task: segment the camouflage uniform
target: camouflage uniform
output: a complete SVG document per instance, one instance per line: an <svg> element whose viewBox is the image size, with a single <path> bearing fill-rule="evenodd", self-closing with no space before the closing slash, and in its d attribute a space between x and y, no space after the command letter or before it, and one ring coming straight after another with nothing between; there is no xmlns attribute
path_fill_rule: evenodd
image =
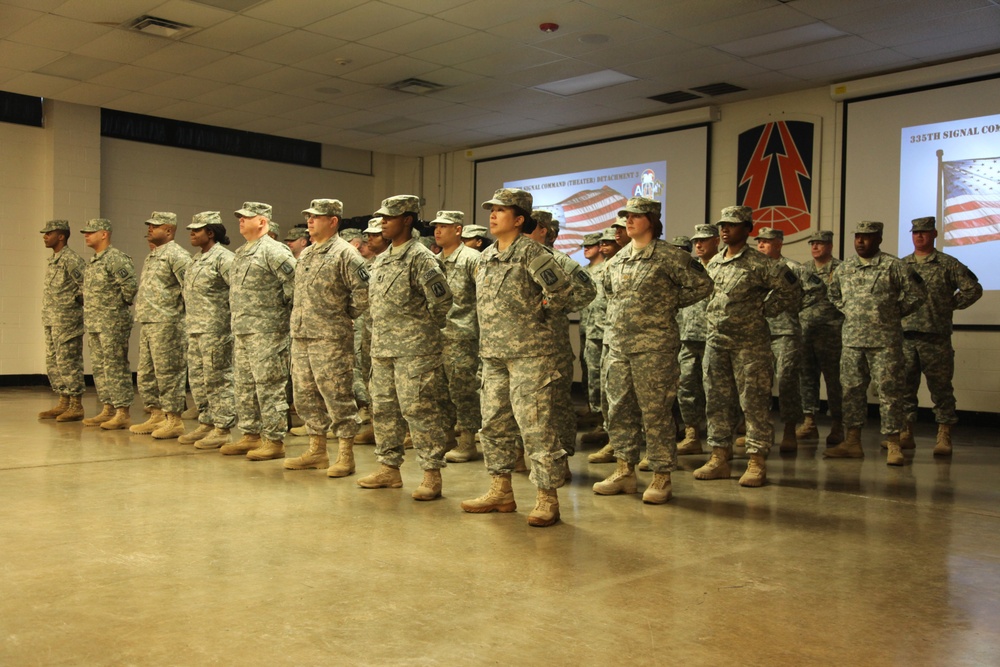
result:
<svg viewBox="0 0 1000 667"><path fill-rule="evenodd" d="M354 438L359 427L355 419L357 408L353 394L354 366L354 320L368 309L368 272L366 262L352 245L335 234L330 239L303 249L295 268L295 300L291 314L292 357L291 366L296 409L305 422L310 435L325 435L332 428L338 438ZM340 205L331 214L339 216Z"/></svg>
<svg viewBox="0 0 1000 667"><path fill-rule="evenodd" d="M601 361L605 328L607 302L603 286L603 275L607 261L585 267L595 287L595 297L581 312L581 326L584 336L582 357L585 363L589 407L592 412L597 413L602 411Z"/></svg>
<svg viewBox="0 0 1000 667"><path fill-rule="evenodd" d="M922 277L927 293L927 299L920 304L917 309L902 320L905 371L903 392L903 408L905 421L916 422L918 405L917 397L921 372L925 376L932 400L936 422L940 424L954 424L958 422L952 380L954 373L954 351L951 341L953 311L969 307L982 296L982 287L974 273L958 260L934 249L930 255L921 258L912 253L901 260Z"/></svg>
<svg viewBox="0 0 1000 667"><path fill-rule="evenodd" d="M672 410L680 374L678 361L679 333L677 321L678 310L706 298L712 292L712 283L701 262L666 241L655 238L641 250L630 244L608 261L603 276L603 285L607 300L606 342L608 347L604 370L608 407L607 430L617 458L633 466L638 463L642 446L645 439L650 469L656 473L668 473L676 468L676 433Z"/></svg>
<svg viewBox="0 0 1000 667"><path fill-rule="evenodd" d="M789 309L767 319L770 334L771 350L774 357L775 371L778 389L780 420L786 424L797 423L802 420L800 381L802 362L802 333L798 314L803 302L803 289L809 277L798 262L782 257L777 261L798 278L793 303ZM813 290L822 287L817 280L812 285Z"/></svg>
<svg viewBox="0 0 1000 667"><path fill-rule="evenodd" d="M706 423L706 401L703 378L703 362L707 332L706 314L708 299L703 299L682 309L680 327L680 348L678 359L680 376L678 385L677 400L682 420L686 426L699 428Z"/></svg>
<svg viewBox="0 0 1000 667"><path fill-rule="evenodd" d="M867 412L867 389L872 378L877 383L880 401L881 433L894 434L900 431L904 421L902 398L903 390L902 317L914 311L926 294L919 277L908 269L897 257L881 252L867 260L855 256L843 261L833 274L828 291L830 300L844 315L841 372L843 391L844 425L849 428L863 428ZM857 229L869 229L863 222Z"/></svg>
<svg viewBox="0 0 1000 667"><path fill-rule="evenodd" d="M773 316L795 305L798 299L798 278L786 268L747 245L736 255L727 257L725 245L708 263L707 270L715 284L706 311L707 332L704 362L704 379L708 428L708 444L730 450L737 421L737 407L742 407L747 425L746 448L748 453L766 456L773 442L773 425L769 416L774 366L766 317Z"/></svg>
<svg viewBox="0 0 1000 667"><path fill-rule="evenodd" d="M135 304L136 321L140 323L139 356L137 372L137 384L146 408L160 408L168 413L182 413L185 408L186 363L185 358L186 339L184 318L185 306L182 291L185 272L192 262L192 257L173 240L152 250L144 263ZM154 212L147 224L176 226L176 216L172 213Z"/></svg>
<svg viewBox="0 0 1000 667"><path fill-rule="evenodd" d="M231 331L230 284L234 253L217 242L207 253L196 253L185 274L184 293L186 316L188 374L194 401L199 411L199 423L229 430L236 422L233 388L233 337ZM205 212L196 215L190 229L220 222L219 212Z"/></svg>
<svg viewBox="0 0 1000 667"><path fill-rule="evenodd" d="M398 468L404 460L404 439L408 425L420 468L426 471L445 467L445 455L450 441L445 432L445 406L448 400L447 386L442 357L442 333L452 301L452 295L436 256L420 243L411 238L400 246L393 246L376 257L371 267L370 296L372 376L370 386L377 459L381 464ZM384 200L382 212L393 210L395 198Z"/></svg>
<svg viewBox="0 0 1000 667"><path fill-rule="evenodd" d="M48 260L45 277L41 314L46 348L46 370L52 391L62 396L79 397L85 390L82 345L84 327L82 290L86 263L74 250L66 246ZM65 221L51 221L43 228L42 233L59 229L69 230L69 224Z"/></svg>
<svg viewBox="0 0 1000 667"><path fill-rule="evenodd" d="M288 246L265 235L242 246L236 251L230 274L230 301L234 342L234 369L236 406L240 430L247 434L258 434L271 441L281 441L286 431L288 406L286 390L289 374L289 318L294 290L295 260Z"/></svg>
<svg viewBox="0 0 1000 667"><path fill-rule="evenodd" d="M821 372L825 381L830 415L836 422L842 419L842 390L840 376L840 363L842 351L842 336L843 316L828 299L827 290L834 271L842 262L836 257L823 266L818 268L812 260L804 265L810 277L807 284L814 285L813 276L819 279L822 284L822 290L814 290L812 297L808 292L804 294L803 307L799 314L803 341L803 359L800 386L803 413L813 415L820 414L820 401L819 384Z"/></svg>
<svg viewBox="0 0 1000 667"><path fill-rule="evenodd" d="M130 309L137 291L137 282L132 258L110 245L90 259L84 273L84 324L89 340L94 381L100 403L109 404L116 408L131 406L134 394L128 359L128 345L133 321ZM110 222L104 219L90 220L83 231L111 230Z"/></svg>

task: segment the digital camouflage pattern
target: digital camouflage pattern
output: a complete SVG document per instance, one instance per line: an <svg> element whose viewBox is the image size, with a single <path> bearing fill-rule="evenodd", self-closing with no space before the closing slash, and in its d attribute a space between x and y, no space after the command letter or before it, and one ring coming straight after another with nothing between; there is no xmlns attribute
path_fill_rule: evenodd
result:
<svg viewBox="0 0 1000 667"><path fill-rule="evenodd" d="M586 267L595 286L595 297L580 314L581 318L580 322L584 336L582 353L587 373L588 401L591 411L596 413L601 411L601 360L605 327L607 302L603 286L603 272L608 262L604 261Z"/></svg>
<svg viewBox="0 0 1000 667"><path fill-rule="evenodd" d="M99 401L103 404L110 404L117 408L131 405L134 395L128 359L128 346L132 325L132 313L130 309L137 291L137 283L132 258L113 246L109 246L92 257L85 270L83 290L84 304L84 326L88 334L93 375Z"/></svg>
<svg viewBox="0 0 1000 667"><path fill-rule="evenodd" d="M479 252L460 243L447 258L442 252L439 258L453 297L453 304L448 313L442 354L450 399L447 412L448 425L455 424L460 430L478 431L481 424L481 408L479 400L479 382L477 378L479 366L479 332L476 300L475 283L479 257ZM447 218L460 216L461 212L439 211L436 220L441 225Z"/></svg>
<svg viewBox="0 0 1000 667"><path fill-rule="evenodd" d="M48 260L45 274L41 314L45 340L46 356L46 370L50 385L54 392L63 396L81 396L85 388L82 347L82 338L84 331L83 308L83 286L86 263L74 250L66 246ZM49 223L43 231L51 231Z"/></svg>
<svg viewBox="0 0 1000 667"><path fill-rule="evenodd" d="M703 364L707 331L707 311L708 299L706 298L679 310L680 320L680 350L678 354L680 373L677 394L677 403L682 420L686 426L699 427L706 422L706 401L703 377ZM696 237L705 238L719 235L713 225L698 225ZM708 233L703 228L711 228L714 234ZM697 237L698 233L706 236Z"/></svg>
<svg viewBox="0 0 1000 667"><path fill-rule="evenodd" d="M819 268L813 260L804 264L806 271L816 276L823 284L822 294L817 290L815 299L810 299L808 292L804 297L803 307L799 314L803 340L803 358L800 385L803 413L815 415L820 413L820 396L819 385L821 373L825 381L829 410L832 417L838 421L842 416L842 391L840 373L843 315L829 300L827 289L834 271L841 261L835 257ZM813 239L832 242L832 233L821 232Z"/></svg>
<svg viewBox="0 0 1000 667"><path fill-rule="evenodd" d="M239 428L243 433L256 434L273 441L281 441L287 429L288 398L287 391L290 357L290 343L287 331L267 331L258 333L243 333L234 335L233 361L234 375L234 396Z"/></svg>
<svg viewBox="0 0 1000 667"><path fill-rule="evenodd" d="M782 256L777 262L783 265L797 277L797 295L791 306L787 310L767 319L771 335L771 347L775 360L775 374L778 391L780 420L785 423L802 421L802 405L800 389L800 380L802 364L802 332L798 313L803 306L805 289L809 289L809 299L814 300L821 291L825 298L825 287L815 275L807 273L801 264Z"/></svg>

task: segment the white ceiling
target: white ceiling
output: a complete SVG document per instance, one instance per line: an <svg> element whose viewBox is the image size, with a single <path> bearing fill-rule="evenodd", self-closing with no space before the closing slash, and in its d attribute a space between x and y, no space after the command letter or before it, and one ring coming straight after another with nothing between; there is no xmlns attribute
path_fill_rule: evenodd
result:
<svg viewBox="0 0 1000 667"><path fill-rule="evenodd" d="M511 0L0 0L0 90L368 150L408 155L425 155L721 102L759 97L1000 50L1000 0ZM631 82L565 97L533 89L538 85L607 69L637 78ZM178 40L130 32L119 25L145 14L195 26ZM748 90L669 106L647 97L719 82L738 85ZM386 89L386 85L414 76L446 87L421 96ZM546 21L561 26L551 34L538 29Z"/></svg>

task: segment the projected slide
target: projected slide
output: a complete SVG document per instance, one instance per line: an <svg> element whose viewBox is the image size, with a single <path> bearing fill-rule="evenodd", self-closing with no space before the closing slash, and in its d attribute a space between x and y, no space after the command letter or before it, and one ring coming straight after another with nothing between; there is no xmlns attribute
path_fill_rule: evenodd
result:
<svg viewBox="0 0 1000 667"><path fill-rule="evenodd" d="M1000 114L906 127L902 129L900 152L900 168L898 249L900 257L912 253L913 247L909 232L909 220L934 214L938 220L938 248L954 256L972 269L987 290L1000 290L1000 272L995 270L996 257L1000 249Z"/></svg>
<svg viewBox="0 0 1000 667"><path fill-rule="evenodd" d="M622 209L630 197L641 196L662 201L665 187L667 163L661 161L504 182L504 187L520 188L532 192L535 209L549 211L560 224L560 232L553 247L572 256L582 250L583 235L604 230L615 221L617 212ZM573 256L580 262L583 256Z"/></svg>

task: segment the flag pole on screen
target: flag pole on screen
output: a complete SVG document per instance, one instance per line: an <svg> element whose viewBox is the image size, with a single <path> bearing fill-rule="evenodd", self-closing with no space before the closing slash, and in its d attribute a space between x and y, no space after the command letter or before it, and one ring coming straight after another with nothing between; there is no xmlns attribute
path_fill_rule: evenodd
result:
<svg viewBox="0 0 1000 667"><path fill-rule="evenodd" d="M943 150L939 149L936 152L938 162L937 177L937 211L936 224L938 228L938 234L942 247L945 242L945 232L944 227L945 223L944 216L944 192L943 194L944 182Z"/></svg>

